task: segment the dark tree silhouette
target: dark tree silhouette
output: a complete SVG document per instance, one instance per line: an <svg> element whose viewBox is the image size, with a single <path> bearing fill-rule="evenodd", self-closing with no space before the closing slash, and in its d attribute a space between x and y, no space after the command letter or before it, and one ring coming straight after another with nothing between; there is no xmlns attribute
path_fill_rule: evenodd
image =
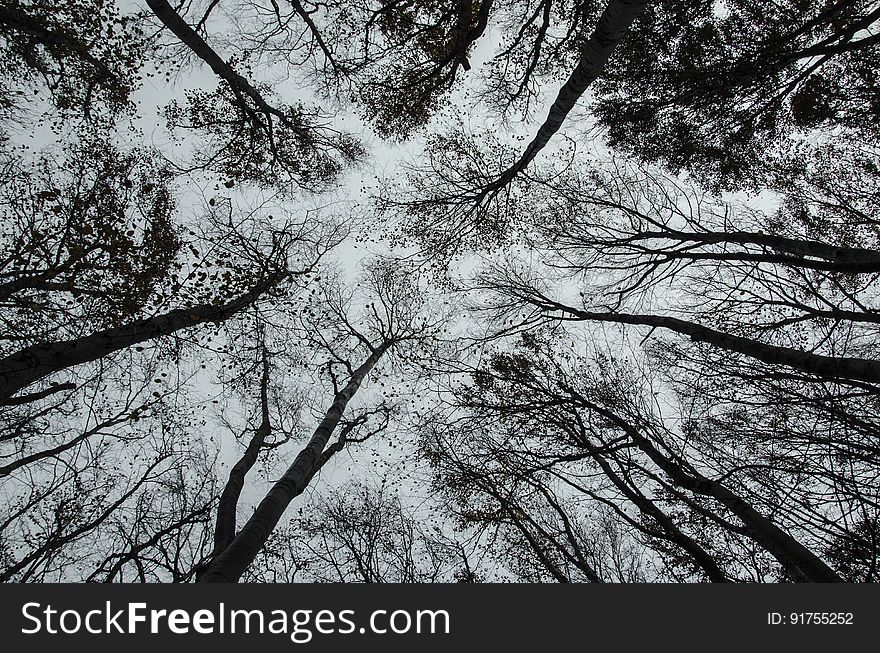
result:
<svg viewBox="0 0 880 653"><path fill-rule="evenodd" d="M185 109L173 103L168 112L171 127L185 127L205 132L211 145L209 152L199 155L196 167L217 171L234 180L252 181L265 186L285 186L284 180L291 180L303 187L318 189L332 183L345 165L362 158L363 148L355 139L321 124L319 115L300 106L274 106L265 99L264 94L220 56L196 31L187 24L166 0L147 0L147 4L161 22L224 82L225 86L212 93L202 91L189 93Z"/></svg>
<svg viewBox="0 0 880 653"><path fill-rule="evenodd" d="M711 1L654 3L637 24L621 47L621 54L597 86L597 118L608 131L610 144L648 161L661 161L675 170L687 169L714 185L735 186L759 169L769 147L783 143L791 135L815 129L844 128L856 142L876 142L877 84L875 74L880 41L872 30L880 16L880 7L873 1L778 2L762 8L745 1L725 2L723 11L716 11L717 3Z"/></svg>
<svg viewBox="0 0 880 653"><path fill-rule="evenodd" d="M429 318L423 311L424 300L416 280L404 277L406 271L396 271L387 264L378 264L367 272L366 284L376 299L364 308L363 326L359 326L348 314L348 300L331 290L310 318L318 328L329 328L336 333L329 338L318 336L317 341L323 344L330 356L328 367L333 386L332 400L307 442L278 481L271 488L250 517L227 546L212 559L200 577L200 582L237 582L258 555L293 499L300 495L330 458L353 440L352 431L368 422L369 412L346 420L347 408L379 362L399 348L406 349L430 340L435 336L438 327L434 317ZM349 354L342 353L347 340L355 345ZM377 430L383 430L387 425L387 416L384 423L380 420ZM387 415L390 408L383 408L378 413ZM329 443L335 432L338 436L337 442ZM342 368L344 376L337 377L337 368Z"/></svg>
<svg viewBox="0 0 880 653"><path fill-rule="evenodd" d="M433 429L427 447L439 471L440 486L467 506L461 514L474 522L505 523L524 533L536 558L559 582L571 579L570 568L578 568L590 581L602 580L583 552L588 541L574 529L573 506L585 512L584 500L610 505L623 517L620 495L633 504L650 523L629 522L641 534L663 539L688 555L692 566L711 580L722 581L739 577L735 560L724 560L716 549L725 537L746 538L777 560L784 575L796 580L820 582L839 581L841 577L806 546L756 508L742 490L734 490L725 482L696 471L706 463L688 460L701 454L687 443L687 435L666 427L649 409L626 367L599 356L593 364L595 371L577 366L586 362L569 355L564 356L530 335L516 351L495 353L488 366L471 371L473 381L457 390L458 406L471 414L461 430L478 428L485 433L468 445L461 437L444 435L444 427ZM716 540L705 540L706 533L685 534L689 527L669 513L670 503L727 532ZM559 532L549 529L533 502L537 499L555 510ZM737 460L712 461L721 477L731 476ZM799 506L774 506L774 513L797 519ZM499 508L474 507L478 496ZM598 474L610 488L595 480ZM612 487L621 494L607 494Z"/></svg>
<svg viewBox="0 0 880 653"><path fill-rule="evenodd" d="M0 6L0 27L2 34L0 45L0 69L4 77L0 91L0 109L7 113L20 104L20 95L47 91L60 118L57 127L67 118L86 118L93 124L100 122L111 124L115 114L131 108L130 96L137 86L136 72L146 53L147 40L135 17L124 15L112 0L89 3L73 0L49 3L38 0L5 0Z"/></svg>

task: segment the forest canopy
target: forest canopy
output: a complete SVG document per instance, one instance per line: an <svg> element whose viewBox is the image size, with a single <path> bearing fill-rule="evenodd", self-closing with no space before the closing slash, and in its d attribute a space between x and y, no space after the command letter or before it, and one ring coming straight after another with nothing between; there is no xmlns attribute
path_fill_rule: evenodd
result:
<svg viewBox="0 0 880 653"><path fill-rule="evenodd" d="M880 63L880 2L858 1L622 0L0 0L0 580L19 582L876 582L880 576Z"/></svg>

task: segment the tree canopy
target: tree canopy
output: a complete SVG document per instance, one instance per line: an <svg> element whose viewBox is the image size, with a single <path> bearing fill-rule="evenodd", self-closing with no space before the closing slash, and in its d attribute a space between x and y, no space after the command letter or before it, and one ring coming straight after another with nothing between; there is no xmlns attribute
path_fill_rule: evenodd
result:
<svg viewBox="0 0 880 653"><path fill-rule="evenodd" d="M880 167L880 2L832 0L649 2L642 0L198 0L0 1L0 576L4 581L201 582L877 582L880 533Z"/></svg>

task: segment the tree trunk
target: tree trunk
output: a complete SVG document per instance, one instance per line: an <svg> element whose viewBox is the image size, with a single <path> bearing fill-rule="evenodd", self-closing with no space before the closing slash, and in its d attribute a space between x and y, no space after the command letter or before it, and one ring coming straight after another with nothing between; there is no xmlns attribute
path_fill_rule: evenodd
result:
<svg viewBox="0 0 880 653"><path fill-rule="evenodd" d="M366 376L393 343L387 341L373 351L364 363L353 372L347 384L336 395L333 402L308 443L282 477L271 489L259 505L252 516L234 539L217 558L212 561L199 582L237 582L256 557L278 523L291 501L303 491L313 476L316 467L333 432L339 424L348 403L355 394Z"/></svg>
<svg viewBox="0 0 880 653"><path fill-rule="evenodd" d="M800 257L811 257L820 259L832 265L818 268L842 272L880 272L880 251L864 248L838 247L817 241L795 239L767 234L748 232L682 232L672 230L668 231L646 232L637 235L636 240L655 239L667 239L688 242L711 244L726 243L732 244L755 245ZM791 260L791 265L804 265L809 267L810 261Z"/></svg>
<svg viewBox="0 0 880 653"><path fill-rule="evenodd" d="M677 527L671 518L665 513L650 499L637 489L629 485L625 480L615 473L608 461L603 458L601 454L595 453L593 458L600 467L607 478L644 514L655 520L662 530L666 533L667 539L683 549L706 574L710 581L714 583L724 583L729 581L726 576L712 556L700 545Z"/></svg>
<svg viewBox="0 0 880 653"><path fill-rule="evenodd" d="M249 81L232 68L193 28L189 26L166 0L146 0L147 4L159 20L185 45L198 57L210 67L215 74L226 81L237 96L243 94L249 96L262 112L276 116L292 128L297 129L284 114L268 103Z"/></svg>
<svg viewBox="0 0 880 653"><path fill-rule="evenodd" d="M599 77L612 53L627 31L647 3L647 0L609 0L599 19L598 25L587 43L578 64L558 93L557 97L551 106L547 117L535 136L523 152L519 160L500 176L498 183L499 188L507 184L520 172L526 168L560 128L568 114L592 82Z"/></svg>
<svg viewBox="0 0 880 653"><path fill-rule="evenodd" d="M796 579L814 582L842 582L840 576L808 549L752 507L749 503L722 484L691 471L685 471L682 466L665 456L634 426L614 413L577 395L585 406L608 419L627 433L643 452L678 485L697 494L714 498L736 515L746 527L753 539L775 557L786 570Z"/></svg>
<svg viewBox="0 0 880 653"><path fill-rule="evenodd" d="M208 322L222 322L253 303L267 290L284 278L287 274L277 274L246 293L225 304L217 305L201 305L189 308L176 309L154 317L137 320L123 326L106 329L73 340L33 345L0 360L0 401L7 399L20 390L53 373L73 366L97 360L109 354L158 337L172 334L182 329Z"/></svg>
<svg viewBox="0 0 880 653"><path fill-rule="evenodd" d="M261 422L250 441L244 453L230 471L228 480L219 500L214 537L214 546L212 557L219 555L235 538L237 507L247 474L256 462L266 439L271 432L271 427L268 404L268 363L265 348L263 354L260 396L261 416Z"/></svg>
<svg viewBox="0 0 880 653"><path fill-rule="evenodd" d="M677 318L648 315L588 312L552 302L547 304L539 304L546 310L561 310L579 319L665 328L689 336L695 341L708 343L725 350L739 353L766 363L786 366L830 380L839 381L851 380L872 383L880 383L880 361L849 357L834 357L815 354L790 348L762 343L751 339L722 332Z"/></svg>
<svg viewBox="0 0 880 653"><path fill-rule="evenodd" d="M470 64L467 57L467 52L471 45L482 36L485 31L493 4L493 0L481 0L476 22L471 29L470 23L473 19L473 0L459 0L458 7L458 22L456 26L456 38L454 52L452 56L453 70L453 77L459 65L466 71L470 70Z"/></svg>

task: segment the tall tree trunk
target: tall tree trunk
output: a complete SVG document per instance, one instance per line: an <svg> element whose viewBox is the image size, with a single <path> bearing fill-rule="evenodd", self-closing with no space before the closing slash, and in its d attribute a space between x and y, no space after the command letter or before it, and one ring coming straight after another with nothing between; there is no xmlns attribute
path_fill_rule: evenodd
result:
<svg viewBox="0 0 880 653"><path fill-rule="evenodd" d="M268 103L251 83L231 66L190 26L183 19L166 0L146 0L147 4L159 20L185 45L198 57L210 67L215 74L227 82L235 95L239 98L243 95L247 95L263 113L277 117L289 127L298 132L302 131L302 127L294 124L280 111Z"/></svg>
<svg viewBox="0 0 880 653"><path fill-rule="evenodd" d="M872 383L880 383L880 361L850 357L834 357L815 354L791 348L767 344L747 338L726 333L687 321L671 317L605 312L589 312L550 301L535 300L536 304L547 311L561 311L581 320L609 322L665 328L690 337L695 341L708 343L725 350L739 353L766 363L781 365L821 377L828 380L841 381L851 380Z"/></svg>
<svg viewBox="0 0 880 653"><path fill-rule="evenodd" d="M278 523L291 501L303 491L311 479L332 434L339 424L348 403L356 393L364 379L393 343L387 341L372 351L365 362L355 369L348 382L337 394L306 447L302 449L284 475L274 485L238 534L219 556L210 563L200 582L237 582L256 557Z"/></svg>
<svg viewBox="0 0 880 653"><path fill-rule="evenodd" d="M264 292L288 275L279 272L246 293L224 304L218 305L199 305L194 307L177 309L149 318L137 320L123 326L106 329L73 340L33 345L8 356L0 360L0 401L7 399L20 390L51 374L73 366L97 360L109 354L158 337L172 334L182 329L208 322L221 322L231 317L256 301Z"/></svg>
<svg viewBox="0 0 880 653"><path fill-rule="evenodd" d="M261 421L242 456L230 470L229 477L219 500L214 537L214 546L212 557L219 555L235 538L237 507L247 474L256 462L265 442L271 431L268 401L268 359L264 348L263 354L260 393L260 403Z"/></svg>
<svg viewBox="0 0 880 653"><path fill-rule="evenodd" d="M675 230L667 231L650 231L637 234L631 240L664 239L695 243L716 244L724 243L732 244L755 245L800 257L811 257L820 259L831 265L818 268L842 272L880 272L880 251L865 248L849 247L838 247L817 241L796 239L768 234L749 232L683 232ZM811 261L794 259L789 259L789 264L810 267Z"/></svg>
<svg viewBox="0 0 880 653"><path fill-rule="evenodd" d="M548 115L533 139L524 150L519 160L501 175L494 186L493 191L502 188L527 167L561 127L569 113L593 81L598 78L614 50L634 21L648 2L644 0L609 0L601 15L597 26L588 41L577 65L559 92L549 110Z"/></svg>
<svg viewBox="0 0 880 653"><path fill-rule="evenodd" d="M770 552L795 579L813 582L842 582L842 578L806 547L761 514L745 500L721 483L705 477L691 470L687 470L663 454L631 423L612 412L574 393L587 408L601 415L623 430L650 459L678 485L697 494L714 498L739 518L746 527L753 540Z"/></svg>
<svg viewBox="0 0 880 653"><path fill-rule="evenodd" d="M617 474L608 462L600 453L596 452L594 447L590 447L594 452L593 458L600 467L607 478L644 514L652 518L664 532L668 540L681 548L693 559L694 563L704 571L711 582L716 583L726 583L728 579L715 560L704 548L679 528L672 519L638 489L633 487Z"/></svg>

